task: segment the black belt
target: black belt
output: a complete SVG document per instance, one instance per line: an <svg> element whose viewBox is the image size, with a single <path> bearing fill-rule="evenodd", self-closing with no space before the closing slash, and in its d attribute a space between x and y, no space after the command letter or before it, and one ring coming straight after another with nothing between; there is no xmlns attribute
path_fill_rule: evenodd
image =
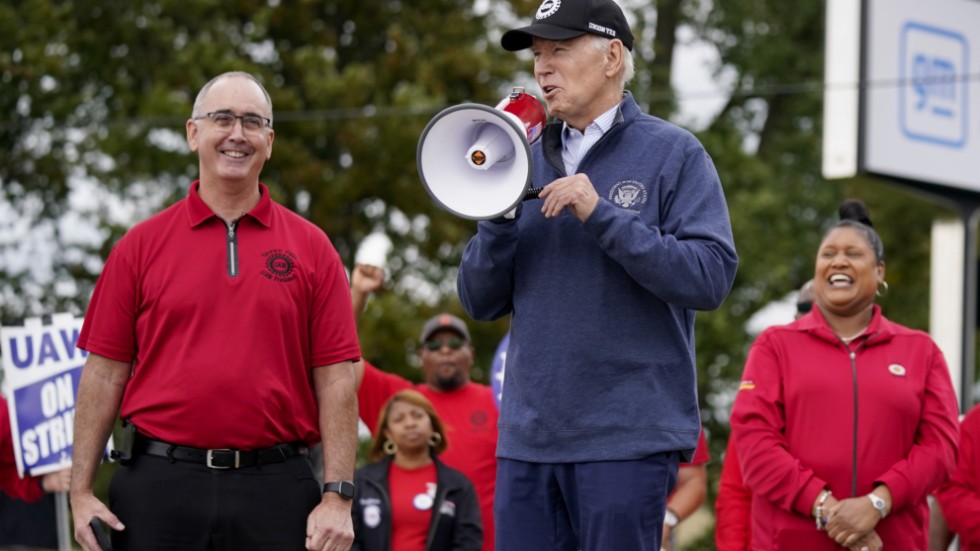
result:
<svg viewBox="0 0 980 551"><path fill-rule="evenodd" d="M167 458L173 460L203 464L212 469L236 469L264 464L281 463L290 457L308 455L308 447L298 443L286 443L267 448L246 451L231 449L205 449L175 445L166 442L153 439L137 434L134 443L134 454L144 454Z"/></svg>

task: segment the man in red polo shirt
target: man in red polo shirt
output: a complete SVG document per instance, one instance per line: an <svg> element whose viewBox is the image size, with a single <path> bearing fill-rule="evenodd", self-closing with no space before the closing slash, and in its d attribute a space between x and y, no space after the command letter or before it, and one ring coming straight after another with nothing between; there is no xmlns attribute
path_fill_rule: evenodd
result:
<svg viewBox="0 0 980 551"><path fill-rule="evenodd" d="M473 482L478 494L484 533L483 551L492 551L494 546L493 504L496 470L496 455L498 411L490 387L470 380L470 370L473 364L474 352L467 326L460 318L444 312L433 317L423 325L418 352L425 383L416 384L381 370L366 362L357 365L359 415L372 432L376 431L380 410L385 401L401 389L414 388L428 398L447 427L448 449L439 457L445 464L459 470ZM378 267L358 265L352 273L351 292L354 311L360 313L368 295L383 287L384 271Z"/></svg>
<svg viewBox="0 0 980 551"><path fill-rule="evenodd" d="M77 345L89 353L79 387L75 419L71 502L76 538L86 551L99 549L89 523L97 516L113 529L112 541L116 550L243 550L347 549L354 539L350 514L357 441L357 421L354 364L360 357L346 274L338 254L322 230L276 203L258 178L274 144L272 101L263 86L248 73L232 72L215 77L199 92L185 130L190 149L198 154L200 175L184 199L131 229L112 249L94 292ZM94 476L117 414L137 428L131 455L115 473L109 492L111 511L93 495ZM308 446L322 441L326 484L321 491L307 460Z"/></svg>

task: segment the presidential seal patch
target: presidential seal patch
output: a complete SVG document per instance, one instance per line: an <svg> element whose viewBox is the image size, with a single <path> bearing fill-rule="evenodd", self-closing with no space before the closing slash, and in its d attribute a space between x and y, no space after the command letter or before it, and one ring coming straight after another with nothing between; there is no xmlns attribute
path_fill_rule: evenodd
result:
<svg viewBox="0 0 980 551"><path fill-rule="evenodd" d="M624 209L633 210L647 203L648 199L648 192L645 185L639 181L631 180L627 180L616 183L612 187L608 195L608 200Z"/></svg>

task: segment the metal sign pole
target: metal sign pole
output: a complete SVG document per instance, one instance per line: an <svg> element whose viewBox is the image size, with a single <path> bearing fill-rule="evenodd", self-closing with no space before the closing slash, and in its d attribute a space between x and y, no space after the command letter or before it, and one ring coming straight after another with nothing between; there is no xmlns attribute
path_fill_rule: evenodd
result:
<svg viewBox="0 0 980 551"><path fill-rule="evenodd" d="M963 265L964 270L962 341L961 403L961 413L966 414L972 407L976 365L976 356L975 352L977 320L977 250L978 202L974 200L961 200L959 204L963 221L964 237Z"/></svg>
<svg viewBox="0 0 980 551"><path fill-rule="evenodd" d="M68 503L67 492L58 492L54 494L55 500L56 519L58 540L58 551L71 551L73 539L70 528L70 513Z"/></svg>

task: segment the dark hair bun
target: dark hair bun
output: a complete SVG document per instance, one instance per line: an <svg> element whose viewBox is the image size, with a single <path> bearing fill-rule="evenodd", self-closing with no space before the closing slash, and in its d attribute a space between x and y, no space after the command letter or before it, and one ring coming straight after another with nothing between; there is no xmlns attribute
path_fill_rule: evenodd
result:
<svg viewBox="0 0 980 551"><path fill-rule="evenodd" d="M840 220L852 220L863 224L869 227L873 227L868 209L861 200L851 199L846 199L840 206L838 210Z"/></svg>

